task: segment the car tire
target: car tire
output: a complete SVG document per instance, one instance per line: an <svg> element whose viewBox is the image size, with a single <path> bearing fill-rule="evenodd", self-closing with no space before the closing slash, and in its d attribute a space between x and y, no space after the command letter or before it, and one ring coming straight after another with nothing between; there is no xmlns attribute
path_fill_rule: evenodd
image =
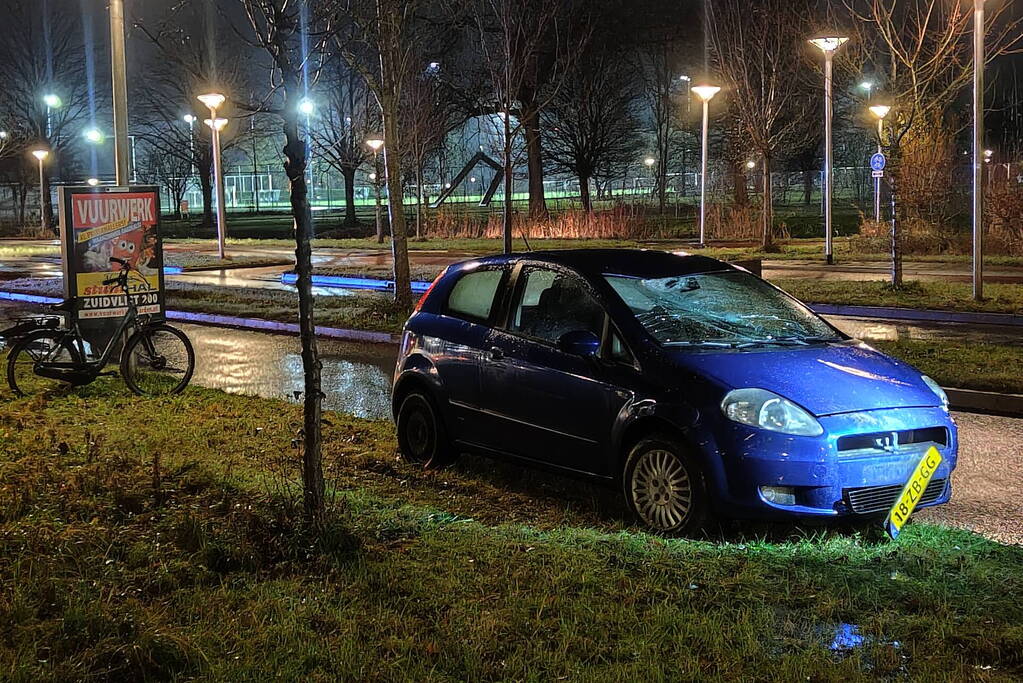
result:
<svg viewBox="0 0 1023 683"><path fill-rule="evenodd" d="M399 450L404 460L431 468L437 468L445 466L453 460L452 449L442 419L434 401L426 394L419 391L412 391L402 400L397 419L397 433Z"/></svg>
<svg viewBox="0 0 1023 683"><path fill-rule="evenodd" d="M656 533L688 535L701 530L710 519L710 505L703 472L690 452L678 440L667 434L659 433L641 439L629 452L623 472L623 490L628 506L639 522Z"/></svg>

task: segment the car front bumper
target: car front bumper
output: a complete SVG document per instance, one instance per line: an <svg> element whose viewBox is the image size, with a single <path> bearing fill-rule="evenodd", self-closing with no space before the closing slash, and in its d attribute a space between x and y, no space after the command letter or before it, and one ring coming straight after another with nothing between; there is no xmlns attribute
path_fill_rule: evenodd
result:
<svg viewBox="0 0 1023 683"><path fill-rule="evenodd" d="M841 414L818 418L825 431L820 437L792 436L749 427L722 419L714 428L715 438L702 444L705 454L714 472L710 478L718 511L722 516L776 519L798 517L833 517L886 512L922 457L932 445L938 448L943 460L932 478L932 486L917 507L927 507L947 502L951 494L950 476L955 467L958 447L956 427L949 414L942 409L925 407L876 410ZM946 431L945 443L920 442L900 445L898 434L943 427ZM797 504L786 505L766 500L760 490L763 486L792 487ZM881 444L866 448L848 449L849 437L862 440L868 436L893 434L892 442L879 436Z"/></svg>

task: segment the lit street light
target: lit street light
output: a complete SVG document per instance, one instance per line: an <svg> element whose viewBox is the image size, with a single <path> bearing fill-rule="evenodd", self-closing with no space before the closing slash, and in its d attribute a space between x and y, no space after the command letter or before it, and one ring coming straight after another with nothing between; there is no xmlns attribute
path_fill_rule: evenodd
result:
<svg viewBox="0 0 1023 683"><path fill-rule="evenodd" d="M870 105L869 110L873 116L877 119L877 136L878 144L877 149L878 153L883 153L882 146L883 121L890 111L891 107L887 105L879 105ZM877 176L874 180L874 194L875 222L880 222L880 191L881 179Z"/></svg>
<svg viewBox="0 0 1023 683"><path fill-rule="evenodd" d="M50 93L43 96L43 101L46 107L46 136L48 140L52 135L52 117L51 113L53 109L57 109L61 107L63 103L60 97L55 94Z"/></svg>
<svg viewBox="0 0 1023 683"><path fill-rule="evenodd" d="M206 93L196 98L210 109L211 117L204 121L211 129L212 133L213 161L217 208L218 255L220 259L225 259L226 217L224 183L221 154L220 132L228 122L227 119L217 118L217 110L226 102L226 97L219 93Z"/></svg>
<svg viewBox="0 0 1023 683"><path fill-rule="evenodd" d="M40 219L42 231L45 233L48 228L45 213L45 208L46 202L44 192L45 194L44 162L48 157L50 153L47 149L39 148L32 151L31 153L38 161L39 166L40 200Z"/></svg>
<svg viewBox="0 0 1023 683"><path fill-rule="evenodd" d="M700 85L690 88L702 101L703 108L702 118L700 196L700 246L705 246L706 230L706 185L708 161L708 149L709 101L720 91L720 87L709 85Z"/></svg>
<svg viewBox="0 0 1023 683"><path fill-rule="evenodd" d="M89 186L94 187L98 186L100 182L99 179L95 178L90 178L86 181Z"/></svg>
<svg viewBox="0 0 1023 683"><path fill-rule="evenodd" d="M194 125L198 118L191 114L185 114L183 120L189 125L189 139L190 161L190 167L191 175L194 177L197 171L195 161L194 138Z"/></svg>
<svg viewBox="0 0 1023 683"><path fill-rule="evenodd" d="M374 171L369 178L374 181L375 195L375 224L378 244L383 242L383 235L381 221L381 198L379 178L379 150L384 146L384 140L379 137L372 137L366 140L366 144L374 153Z"/></svg>
<svg viewBox="0 0 1023 683"><path fill-rule="evenodd" d="M867 94L866 98L868 101L871 99L872 89L874 84L870 81L864 81L860 82L859 87L865 90Z"/></svg>
<svg viewBox="0 0 1023 683"><path fill-rule="evenodd" d="M136 135L127 135L130 145L131 173L131 182L136 183L138 179L137 172ZM92 144L100 144L108 138L103 132L96 128L89 128L82 134L88 142Z"/></svg>
<svg viewBox="0 0 1023 683"><path fill-rule="evenodd" d="M834 52L846 42L849 38L836 36L824 36L812 39L809 42L823 51L825 56L825 158L824 181L825 247L825 257L828 264L833 264L832 196L833 170L832 147L832 120L833 116L832 75L832 65Z"/></svg>
<svg viewBox="0 0 1023 683"><path fill-rule="evenodd" d="M972 218L973 246L973 298L978 301L983 299L983 164L981 158L983 142L984 119L983 100L985 51L984 46L984 0L974 0L974 32L973 127L973 195Z"/></svg>

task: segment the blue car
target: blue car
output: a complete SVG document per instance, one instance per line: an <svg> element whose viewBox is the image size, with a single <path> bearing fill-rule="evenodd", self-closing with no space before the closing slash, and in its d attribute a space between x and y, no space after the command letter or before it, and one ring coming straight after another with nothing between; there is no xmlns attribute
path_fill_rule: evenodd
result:
<svg viewBox="0 0 1023 683"><path fill-rule="evenodd" d="M935 446L944 459L920 499L920 508L948 502L957 452L957 432L942 388L915 369L843 334L798 301L744 269L709 258L649 250L567 250L486 257L451 266L433 282L405 326L393 384L392 402L401 454L408 460L438 466L466 450L617 484L640 522L661 533L691 533L712 517L774 519L880 516L889 510L923 454Z"/></svg>

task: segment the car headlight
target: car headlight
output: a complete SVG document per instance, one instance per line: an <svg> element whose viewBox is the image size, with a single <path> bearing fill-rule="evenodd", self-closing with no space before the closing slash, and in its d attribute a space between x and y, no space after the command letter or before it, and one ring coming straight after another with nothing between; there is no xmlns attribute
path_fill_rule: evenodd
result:
<svg viewBox="0 0 1023 683"><path fill-rule="evenodd" d="M731 390L722 401L721 408L726 417L740 423L781 433L806 436L817 436L823 433L823 427L810 413L789 400L770 391L753 388Z"/></svg>
<svg viewBox="0 0 1023 683"><path fill-rule="evenodd" d="M947 395L940 385L931 378L925 375L921 375L921 378L926 385L938 396L942 403L943 409L948 410L949 404L949 400Z"/></svg>

